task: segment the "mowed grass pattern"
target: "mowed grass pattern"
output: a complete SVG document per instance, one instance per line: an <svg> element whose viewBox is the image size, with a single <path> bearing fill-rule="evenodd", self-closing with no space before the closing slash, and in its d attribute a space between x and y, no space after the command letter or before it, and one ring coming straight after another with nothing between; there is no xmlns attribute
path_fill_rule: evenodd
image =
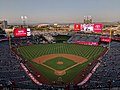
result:
<svg viewBox="0 0 120 90"><path fill-rule="evenodd" d="M38 57L43 55L54 54L71 54L81 56L88 59L92 57L95 57L101 53L101 51L105 50L104 49L103 47L89 46L80 45L74 44L64 44L60 43L62 44L44 44L34 45L22 47L21 46L18 50L23 56L29 60L31 60Z"/></svg>
<svg viewBox="0 0 120 90"><path fill-rule="evenodd" d="M73 61L63 57L57 57L46 61L45 63L44 61L44 64L51 67L56 70L63 70L77 63ZM63 64L57 64L57 62L63 62Z"/></svg>
<svg viewBox="0 0 120 90"><path fill-rule="evenodd" d="M30 61L31 65L32 63L33 65L36 69L40 71L47 80L47 81L51 82L53 81L57 81L59 76L55 75L53 71L44 66L37 64L34 62L32 60L40 56L51 54L71 54L84 57L84 58L88 59L88 61L82 64L80 64L73 68L69 69L65 75L61 76L62 77L64 82L71 82L77 75L79 73L90 63L102 52L106 49L105 48L97 46L92 46L73 44L66 44L61 43L57 44L44 44L34 45L22 47L18 48L18 52L22 54L28 61Z"/></svg>

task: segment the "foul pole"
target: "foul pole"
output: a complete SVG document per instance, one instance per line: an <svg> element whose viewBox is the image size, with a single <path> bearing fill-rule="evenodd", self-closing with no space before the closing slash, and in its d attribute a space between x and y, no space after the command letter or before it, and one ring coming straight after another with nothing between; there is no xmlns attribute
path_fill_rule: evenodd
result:
<svg viewBox="0 0 120 90"><path fill-rule="evenodd" d="M111 37L112 33L112 26L111 26L109 39L110 39L109 44L109 50L110 48L110 47L112 36Z"/></svg>
<svg viewBox="0 0 120 90"><path fill-rule="evenodd" d="M10 33L8 33L9 39L9 47L11 50L11 42Z"/></svg>

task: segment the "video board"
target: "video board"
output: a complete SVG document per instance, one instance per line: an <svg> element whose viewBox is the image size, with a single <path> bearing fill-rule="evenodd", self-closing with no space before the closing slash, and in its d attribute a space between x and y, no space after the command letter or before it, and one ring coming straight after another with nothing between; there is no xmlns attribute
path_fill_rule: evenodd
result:
<svg viewBox="0 0 120 90"><path fill-rule="evenodd" d="M89 32L95 32L99 33L102 32L102 24L74 24L74 31L78 31Z"/></svg>

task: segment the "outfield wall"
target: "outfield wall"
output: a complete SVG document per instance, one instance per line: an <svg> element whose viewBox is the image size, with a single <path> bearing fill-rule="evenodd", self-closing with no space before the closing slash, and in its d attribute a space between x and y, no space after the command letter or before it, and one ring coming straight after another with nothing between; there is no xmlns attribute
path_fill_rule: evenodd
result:
<svg viewBox="0 0 120 90"><path fill-rule="evenodd" d="M85 45L91 45L98 46L98 42L92 42L80 41L73 41L73 43Z"/></svg>

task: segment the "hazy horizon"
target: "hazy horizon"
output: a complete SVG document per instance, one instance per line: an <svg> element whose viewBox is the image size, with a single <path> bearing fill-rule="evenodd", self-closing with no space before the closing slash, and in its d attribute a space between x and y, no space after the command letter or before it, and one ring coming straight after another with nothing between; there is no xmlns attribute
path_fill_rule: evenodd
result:
<svg viewBox="0 0 120 90"><path fill-rule="evenodd" d="M26 23L30 24L39 23L74 23L83 22L84 15L85 16L92 16L93 21L96 22L109 22L120 21L119 17L120 13L120 12L118 12L120 7L119 2L120 4L120 0L58 0L60 1L56 0L0 0L0 20L7 20L9 24L22 24L21 16L27 16L27 18Z"/></svg>

